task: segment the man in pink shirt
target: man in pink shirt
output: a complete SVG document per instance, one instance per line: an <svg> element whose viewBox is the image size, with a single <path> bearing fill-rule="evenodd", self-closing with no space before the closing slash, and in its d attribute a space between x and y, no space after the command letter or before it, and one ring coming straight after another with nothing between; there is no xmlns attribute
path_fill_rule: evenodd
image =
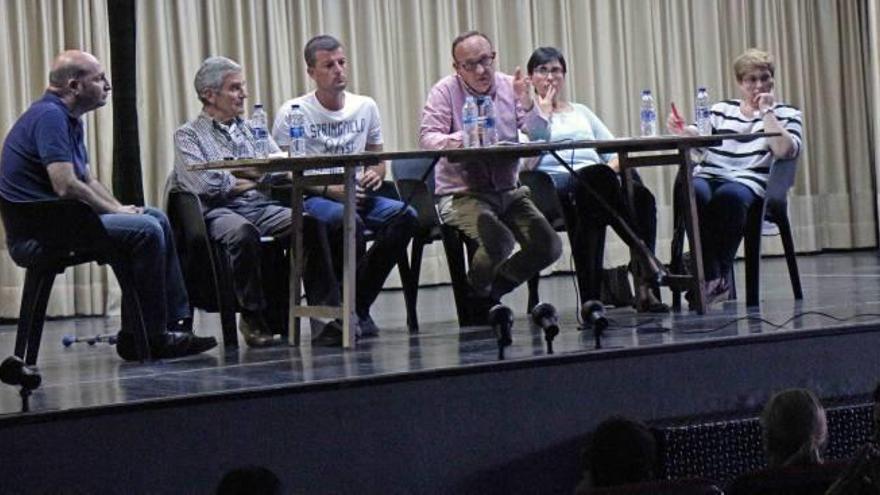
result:
<svg viewBox="0 0 880 495"><path fill-rule="evenodd" d="M436 195L440 197L439 210L444 222L459 229L478 244L468 276L475 295L495 301L554 262L561 254L560 238L531 200L529 188L518 185L518 159L452 163L441 157L436 168ZM489 39L482 33L471 31L457 36L452 45L454 74L443 78L430 91L423 111L420 129L420 146L426 149L462 148L461 113L467 95L493 98L495 111L498 142L518 142L518 129L546 129L547 123L532 100L530 83L518 67L514 76L496 72L494 66L496 54ZM513 254L516 242L521 249Z"/></svg>

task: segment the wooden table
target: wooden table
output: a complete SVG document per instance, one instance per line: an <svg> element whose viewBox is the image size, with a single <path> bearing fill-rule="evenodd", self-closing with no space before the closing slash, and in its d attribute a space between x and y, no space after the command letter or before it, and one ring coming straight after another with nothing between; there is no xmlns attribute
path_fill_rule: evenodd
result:
<svg viewBox="0 0 880 495"><path fill-rule="evenodd" d="M558 151L593 147L600 153L617 153L624 183L630 198L628 207L632 208L632 187L631 170L638 167L676 165L682 171L689 200L687 229L692 255L692 275L668 274L659 282L669 285L685 285L697 290L696 310L702 314L705 310L704 280L697 212L691 172L693 165L689 155L691 149L717 145L726 139L753 139L775 135L758 133L754 134L727 134L695 137L665 136L646 138L630 138L502 145L485 148L367 152L344 155L316 155L296 158L290 157L230 160L191 165L190 170L257 170L261 172L290 172L292 176L292 213L290 298L290 329L289 336L291 345L299 345L301 340L301 317L341 318L343 322L343 347L350 348L354 346L355 336L352 330L355 319L355 279L356 275L355 242L355 189L357 168L387 160L414 158L446 158L451 161L485 161L508 160L534 156L550 152L564 165ZM302 265L298 262L303 256L302 232L303 194L305 187L330 185L345 184L342 301L342 307L316 306L303 306L301 289ZM343 167L344 173L305 175L304 171Z"/></svg>

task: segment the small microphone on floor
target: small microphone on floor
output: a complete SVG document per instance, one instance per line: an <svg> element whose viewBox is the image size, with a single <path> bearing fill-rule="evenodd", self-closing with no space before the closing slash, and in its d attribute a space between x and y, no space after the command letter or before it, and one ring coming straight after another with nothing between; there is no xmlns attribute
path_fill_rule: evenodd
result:
<svg viewBox="0 0 880 495"><path fill-rule="evenodd" d="M596 349L601 349L601 335L608 326L608 321L605 315L605 310L604 306L600 301L594 300L589 300L582 305L581 311L581 315L584 322L593 328Z"/></svg>
<svg viewBox="0 0 880 495"><path fill-rule="evenodd" d="M76 343L85 342L91 346L99 342L106 342L111 345L116 344L117 336L114 334L100 334L88 337L79 337L69 334L65 334L62 339L62 343L66 348Z"/></svg>
<svg viewBox="0 0 880 495"><path fill-rule="evenodd" d="M513 313L510 308L502 304L497 304L490 309L489 314L489 322L495 332L498 346L498 356L499 360L504 360L504 349L512 344L512 337L511 335L513 323Z"/></svg>
<svg viewBox="0 0 880 495"><path fill-rule="evenodd" d="M543 330L545 336L545 340L547 344L547 354L553 354L553 341L559 333L558 316L556 309L552 304L543 302L536 305L532 310L531 315L533 323L538 326Z"/></svg>

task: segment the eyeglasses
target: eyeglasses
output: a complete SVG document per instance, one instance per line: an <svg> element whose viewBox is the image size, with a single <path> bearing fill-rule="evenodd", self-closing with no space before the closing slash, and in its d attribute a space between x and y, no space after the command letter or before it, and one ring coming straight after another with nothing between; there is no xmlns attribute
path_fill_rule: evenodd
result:
<svg viewBox="0 0 880 495"><path fill-rule="evenodd" d="M483 56L483 57L476 61L457 62L458 67L467 72L472 72L476 70L479 65L486 69L490 68L494 62L496 55L495 51L490 55Z"/></svg>
<svg viewBox="0 0 880 495"><path fill-rule="evenodd" d="M555 76L563 75L566 73L562 67L554 67L550 68L543 66L538 66L532 71L535 73L542 76L552 75Z"/></svg>
<svg viewBox="0 0 880 495"><path fill-rule="evenodd" d="M743 83L749 86L753 86L759 83L766 83L773 79L773 75L768 73L764 73L759 76L752 76L744 77L742 80Z"/></svg>

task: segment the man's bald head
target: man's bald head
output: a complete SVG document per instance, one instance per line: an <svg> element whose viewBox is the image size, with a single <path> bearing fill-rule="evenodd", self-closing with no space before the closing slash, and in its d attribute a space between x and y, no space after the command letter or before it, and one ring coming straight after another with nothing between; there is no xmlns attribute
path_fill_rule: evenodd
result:
<svg viewBox="0 0 880 495"><path fill-rule="evenodd" d="M70 81L80 79L96 69L100 68L100 64L94 56L88 53L78 50L67 50L58 55L53 63L49 76L49 85L52 90L58 92L66 92Z"/></svg>
<svg viewBox="0 0 880 495"><path fill-rule="evenodd" d="M102 106L106 103L107 97L112 88L100 63L93 55L77 50L68 50L58 55L55 60L50 71L48 90L61 98L68 107L72 115L78 116Z"/></svg>

